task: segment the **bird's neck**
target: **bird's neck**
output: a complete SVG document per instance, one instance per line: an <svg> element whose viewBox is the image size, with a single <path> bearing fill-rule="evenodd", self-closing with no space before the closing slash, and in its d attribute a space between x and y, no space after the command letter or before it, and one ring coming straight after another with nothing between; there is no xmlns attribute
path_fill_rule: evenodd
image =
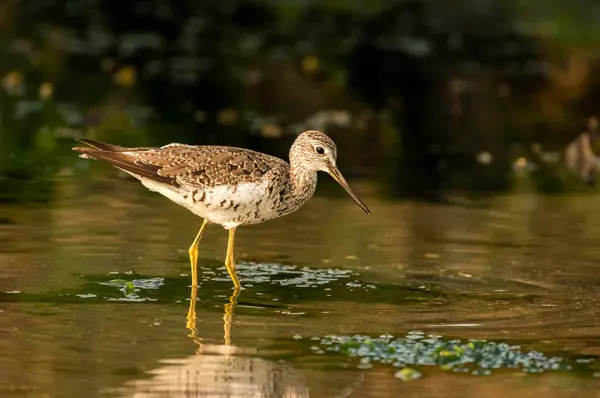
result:
<svg viewBox="0 0 600 398"><path fill-rule="evenodd" d="M294 157L290 157L290 177L289 182L290 196L298 198L304 202L311 198L315 191L317 182L317 172L313 170L306 168L300 159L295 159Z"/></svg>

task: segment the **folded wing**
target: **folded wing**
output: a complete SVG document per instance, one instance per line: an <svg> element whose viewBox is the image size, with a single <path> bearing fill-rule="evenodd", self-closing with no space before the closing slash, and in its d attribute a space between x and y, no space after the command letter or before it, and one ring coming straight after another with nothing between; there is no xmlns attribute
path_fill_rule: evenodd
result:
<svg viewBox="0 0 600 398"><path fill-rule="evenodd" d="M278 158L264 155L247 149L219 146L195 146L180 144L171 144L157 148L128 148L86 139L80 141L90 146L72 148L81 153L80 157L102 160L133 175L139 179L146 179L175 188L200 188L258 182L270 172L277 174L286 171L288 166L286 162Z"/></svg>

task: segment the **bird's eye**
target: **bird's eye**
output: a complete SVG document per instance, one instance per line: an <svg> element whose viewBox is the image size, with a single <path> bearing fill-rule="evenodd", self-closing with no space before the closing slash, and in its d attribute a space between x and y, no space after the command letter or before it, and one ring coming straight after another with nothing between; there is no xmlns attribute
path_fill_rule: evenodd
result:
<svg viewBox="0 0 600 398"><path fill-rule="evenodd" d="M315 150L317 154L322 155L325 153L325 149L322 147L319 146L315 147Z"/></svg>

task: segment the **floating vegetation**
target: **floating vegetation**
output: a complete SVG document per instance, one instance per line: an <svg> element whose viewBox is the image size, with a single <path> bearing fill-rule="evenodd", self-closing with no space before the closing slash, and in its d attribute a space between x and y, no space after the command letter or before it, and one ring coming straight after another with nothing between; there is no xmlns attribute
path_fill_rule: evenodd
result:
<svg viewBox="0 0 600 398"><path fill-rule="evenodd" d="M403 368L395 373L394 377L398 378L404 381L408 381L417 379L423 377L422 373L412 368Z"/></svg>
<svg viewBox="0 0 600 398"><path fill-rule="evenodd" d="M128 281L124 279L115 279L105 282L100 282L100 284L108 286L119 287L122 291L131 290L136 291L140 290L157 289L164 285L164 278L154 277L155 278L141 279L135 279L131 281Z"/></svg>
<svg viewBox="0 0 600 398"><path fill-rule="evenodd" d="M91 293L86 293L88 294L77 294L76 297L81 298L87 299L88 298L95 298L99 297L95 294Z"/></svg>
<svg viewBox="0 0 600 398"><path fill-rule="evenodd" d="M411 332L406 337L394 339L390 334L374 338L359 335L353 336L327 336L319 341L325 351L340 353L347 356L361 358L357 366L364 369L372 367L374 363L388 364L401 369L394 376L405 381L421 378L421 373L409 366L435 366L444 370L477 375L491 375L493 370L504 369L518 369L526 373L541 373L554 370L570 370L571 366L566 359L555 356L548 356L534 350L524 351L518 346L482 340L449 340L433 335L426 336L421 332ZM320 347L313 347L313 351L323 352Z"/></svg>
<svg viewBox="0 0 600 398"><path fill-rule="evenodd" d="M345 280L348 280L346 286L357 288L374 289L375 285L362 284L357 281L348 279L358 275L356 271L341 269L329 269L302 267L291 265L287 265L268 263L241 263L237 265L238 273L246 285L250 284L269 283L283 286L306 287L316 287ZM203 268L203 280L212 279L211 272ZM224 277L229 277L224 272Z"/></svg>
<svg viewBox="0 0 600 398"><path fill-rule="evenodd" d="M123 279L115 279L105 282L100 282L101 285L116 287L124 293L124 297L120 298L113 298L108 301L155 301L155 300L140 297L137 293L142 290L155 290L161 287L164 283L164 278L154 277L156 278L142 279L135 279L131 281Z"/></svg>

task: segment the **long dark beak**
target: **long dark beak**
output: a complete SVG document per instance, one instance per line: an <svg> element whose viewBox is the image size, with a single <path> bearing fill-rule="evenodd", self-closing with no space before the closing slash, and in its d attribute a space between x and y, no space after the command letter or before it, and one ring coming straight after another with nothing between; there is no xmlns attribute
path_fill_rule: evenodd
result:
<svg viewBox="0 0 600 398"><path fill-rule="evenodd" d="M329 169L328 173L345 189L350 196L362 209L366 214L371 215L370 211L366 205L350 187L340 172L334 164Z"/></svg>

